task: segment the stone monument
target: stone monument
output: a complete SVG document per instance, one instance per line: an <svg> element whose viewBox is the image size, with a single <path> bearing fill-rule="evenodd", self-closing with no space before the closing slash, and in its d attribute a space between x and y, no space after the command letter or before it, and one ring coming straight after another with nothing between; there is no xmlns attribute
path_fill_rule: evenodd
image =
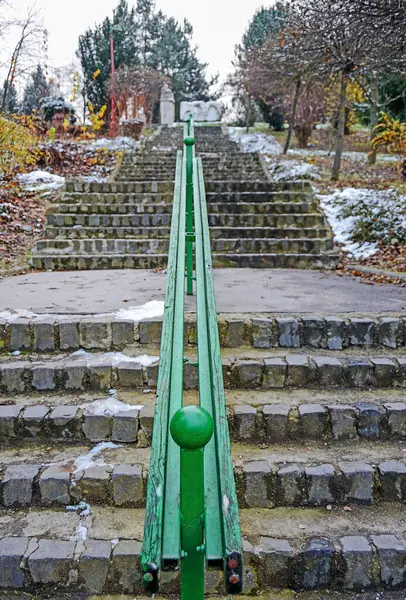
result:
<svg viewBox="0 0 406 600"><path fill-rule="evenodd" d="M194 101L190 102L184 101L180 103L180 117L182 121L186 121L191 114L195 121L211 122L220 121L223 107L221 102L213 101L204 102L202 101Z"/></svg>
<svg viewBox="0 0 406 600"><path fill-rule="evenodd" d="M160 124L172 125L175 120L175 101L173 93L169 86L165 83L162 87L161 91L160 100Z"/></svg>

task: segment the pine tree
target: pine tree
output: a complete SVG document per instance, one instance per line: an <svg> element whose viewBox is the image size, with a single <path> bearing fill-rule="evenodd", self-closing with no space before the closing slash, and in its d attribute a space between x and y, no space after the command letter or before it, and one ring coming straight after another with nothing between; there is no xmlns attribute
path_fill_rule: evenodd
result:
<svg viewBox="0 0 406 600"><path fill-rule="evenodd" d="M279 34L285 23L288 13L288 6L286 2L279 1L272 7L267 8L263 7L257 10L243 37L242 43L240 50L245 53L250 50L261 46L271 37L275 37Z"/></svg>
<svg viewBox="0 0 406 600"><path fill-rule="evenodd" d="M40 110L41 104L41 100L50 94L50 85L42 69L41 65L38 65L35 71L30 76L30 78L24 91L22 106L22 112L25 114L31 114L35 110Z"/></svg>
<svg viewBox="0 0 406 600"><path fill-rule="evenodd" d="M18 101L17 91L13 82L8 86L7 99L7 105L5 108L5 112L14 113L18 112L19 108ZM7 85L7 81L4 81L3 88L3 95L5 89Z"/></svg>

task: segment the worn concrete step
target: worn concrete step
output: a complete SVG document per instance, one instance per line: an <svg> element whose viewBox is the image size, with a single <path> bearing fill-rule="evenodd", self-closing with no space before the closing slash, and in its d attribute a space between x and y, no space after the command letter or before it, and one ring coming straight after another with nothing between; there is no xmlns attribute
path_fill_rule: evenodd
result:
<svg viewBox="0 0 406 600"><path fill-rule="evenodd" d="M93 182L77 180L67 180L64 188L66 192L87 193L160 193L173 192L173 182L168 182L144 181L122 183L124 182Z"/></svg>
<svg viewBox="0 0 406 600"><path fill-rule="evenodd" d="M382 357L377 354L336 357L304 354L284 354L258 350L246 354L230 351L223 356L223 371L225 387L229 389L266 389L292 387L326 388L330 387L357 388L379 388L406 387L406 359L402 354ZM0 388L4 393L19 394L30 391L61 390L106 390L117 387L138 390L156 387L160 351L155 347L155 353L148 356L135 353L133 357L120 353L89 354L82 351L74 355L65 355L35 357L28 361L26 356L3 359L0 365ZM184 389L197 389L197 368L186 362L184 369Z"/></svg>
<svg viewBox="0 0 406 600"><path fill-rule="evenodd" d="M171 222L171 214L169 212L161 214L142 213L121 215L120 214L104 215L88 215L66 214L48 214L46 218L47 225L59 228L71 228L75 226L80 226L84 228L113 227L132 227L136 228L145 227L149 228L164 227L169 227Z"/></svg>
<svg viewBox="0 0 406 600"><path fill-rule="evenodd" d="M96 270L119 269L165 269L167 266L167 254L116 254L74 255L68 254L48 255L43 254L39 255L34 255L29 259L29 263L34 269L43 270L59 270L63 271L68 270Z"/></svg>
<svg viewBox="0 0 406 600"><path fill-rule="evenodd" d="M314 443L321 443L323 452L327 450L327 444L352 442L350 449L368 448L358 457L368 461L368 454L378 442L406 439L406 408L403 389L377 389L368 391L353 389L295 389L283 389L243 391L227 390L228 421L231 439L235 442L250 444L254 446L268 447L273 444L300 444L312 440L311 451ZM147 389L136 391L134 387L116 390L113 394L67 390L63 392L45 390L42 395L31 391L23 393L19 396L0 396L0 445L16 444L25 441L62 442L65 448L71 444L112 441L144 447L150 445L154 418L155 394ZM196 391L184 391L185 404L197 403ZM404 448L398 445L390 457L399 460L404 454ZM292 453L285 460L301 461L302 450L296 454ZM370 445L359 446L364 441Z"/></svg>
<svg viewBox="0 0 406 600"><path fill-rule="evenodd" d="M357 444L356 448L337 443L332 449L316 443L312 448L272 446L262 450L241 444L233 445L232 455L239 508L274 508L278 506L299 506L308 507L334 505L373 505L385 502L404 502L406 498L406 458L404 452L393 444ZM149 449L126 447L116 443L64 447L60 444L41 446L38 442L0 450L0 510L20 507L73 505L83 502L93 505L145 508L150 455ZM119 442L128 440L130 429L123 416L114 419L114 433Z"/></svg>
<svg viewBox="0 0 406 600"><path fill-rule="evenodd" d="M162 201L158 203L120 204L103 204L75 203L71 204L67 203L62 203L58 205L51 205L47 210L47 215L56 214L64 214L87 215L91 216L100 214L103 215L123 215L146 214L172 214L172 205Z"/></svg>
<svg viewBox="0 0 406 600"><path fill-rule="evenodd" d="M262 202L258 203L250 202L211 202L208 209L212 214L217 213L222 215L231 214L256 214L273 215L302 214L315 213L319 212L318 203L314 201L298 202Z"/></svg>
<svg viewBox="0 0 406 600"><path fill-rule="evenodd" d="M242 253L238 254L232 254L231 252L227 254L214 253L212 254L214 268L263 268L306 269L335 269L339 260L339 253L311 254L299 254L295 253L283 254L282 253L274 254L263 253L253 254Z"/></svg>
<svg viewBox="0 0 406 600"><path fill-rule="evenodd" d="M219 313L217 320L221 348L311 348L338 351L348 348L352 350L358 348L379 348L393 350L406 346L406 315L368 315L350 314L330 316L310 315L303 316L262 314L258 313L226 314ZM0 319L0 353L21 351L50 352L72 350L122 350L128 348L159 347L161 340L162 318L146 319L139 322L113 315L36 315L29 319L11 314ZM195 313L186 313L184 322L185 332L185 345L195 347L197 338Z"/></svg>
<svg viewBox="0 0 406 600"><path fill-rule="evenodd" d="M248 227L293 228L314 228L329 229L328 223L324 215L319 213L301 214L249 214L245 213L237 214L208 214L209 224L210 228L219 227Z"/></svg>
<svg viewBox="0 0 406 600"><path fill-rule="evenodd" d="M76 203L93 204L136 204L163 203L172 204L173 200L173 192L159 193L117 193L113 192L109 193L79 193L65 192L58 202L71 204Z"/></svg>
<svg viewBox="0 0 406 600"><path fill-rule="evenodd" d="M241 180L231 181L215 181L205 180L206 193L218 192L222 193L249 192L261 192L284 191L290 190L312 192L311 182L305 180L285 182L252 181L245 181Z"/></svg>
<svg viewBox="0 0 406 600"><path fill-rule="evenodd" d="M244 538L244 591L249 594L276 588L356 590L405 587L406 554L403 509L396 505L385 504L375 507L354 507L350 512L338 507L329 512L325 508L278 510L241 509L240 513L242 533ZM142 594L140 560L144 510L93 506L90 514L51 509L21 510L5 513L0 526L0 563L7 566L0 571L0 587L38 593L55 592L121 593ZM179 565L174 565L175 570L162 573L161 593L177 593L179 584ZM206 592L223 591L222 573L212 571L206 577Z"/></svg>
<svg viewBox="0 0 406 600"><path fill-rule="evenodd" d="M313 192L310 190L305 190L300 189L296 190L281 190L261 191L257 192L253 191L237 192L213 192L207 193L206 197L207 203L215 202L238 203L242 202L246 203L275 202L286 201L288 202L303 201L314 196Z"/></svg>

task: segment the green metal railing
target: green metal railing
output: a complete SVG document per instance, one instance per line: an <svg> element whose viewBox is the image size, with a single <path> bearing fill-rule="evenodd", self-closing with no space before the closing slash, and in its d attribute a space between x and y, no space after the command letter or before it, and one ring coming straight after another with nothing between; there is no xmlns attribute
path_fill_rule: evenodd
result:
<svg viewBox="0 0 406 600"><path fill-rule="evenodd" d="M205 189L201 159L195 158L194 125L191 119L185 126L184 153L178 151L169 252L160 362L149 474L143 548L141 561L145 588L153 593L159 590L160 571L181 569L181 600L204 600L204 576L206 568L224 569L226 592L239 593L242 589L242 546L226 410L218 329ZM193 295L194 281L196 289L196 304L199 398L199 406L184 405L183 390L185 293Z"/></svg>

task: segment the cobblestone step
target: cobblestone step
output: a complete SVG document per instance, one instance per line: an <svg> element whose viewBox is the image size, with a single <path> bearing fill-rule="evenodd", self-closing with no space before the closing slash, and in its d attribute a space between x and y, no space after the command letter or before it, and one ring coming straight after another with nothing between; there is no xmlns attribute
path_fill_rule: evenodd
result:
<svg viewBox="0 0 406 600"><path fill-rule="evenodd" d="M173 193L173 182L167 182L146 181L132 182L86 182L79 180L67 180L65 184L65 192L84 193L128 193L132 194L137 193Z"/></svg>
<svg viewBox="0 0 406 600"><path fill-rule="evenodd" d="M88 204L82 203L51 205L47 211L47 215L58 214L64 214L87 215L91 217L99 215L113 215L117 216L122 215L165 214L172 215L172 205L163 202L158 203L124 204Z"/></svg>
<svg viewBox="0 0 406 600"><path fill-rule="evenodd" d="M239 508L266 508L302 506L307 507L335 505L373 505L385 502L404 502L406 498L406 456L394 445L375 444L372 449L369 444L359 444L351 450L341 444L332 448L275 447L259 450L250 446L234 445L232 451ZM122 444L109 444L112 448L96 453L95 462L88 458L103 446L72 446L64 448L57 444L51 449L37 445L18 446L18 457L15 449L0 451L0 510L22 507L77 505L80 501L92 505L145 508L149 463L149 449L122 448ZM113 425L113 442L128 442L131 427L117 416Z"/></svg>
<svg viewBox="0 0 406 600"><path fill-rule="evenodd" d="M34 255L28 261L32 268L40 270L70 271L79 270L130 269L165 269L167 266L167 254L118 254L78 255L65 254L55 255L45 255Z"/></svg>
<svg viewBox="0 0 406 600"><path fill-rule="evenodd" d="M302 228L326 228L327 224L325 217L321 213L287 214L228 214L209 214L208 218L210 227L219 227L223 226L230 227L276 227L284 229L288 227Z"/></svg>
<svg viewBox="0 0 406 600"><path fill-rule="evenodd" d="M300 354L275 355L266 351L258 352L250 359L239 356L223 357L223 369L225 388L230 389L266 389L290 387L307 388L332 388L336 387L353 388L379 388L406 387L406 359L403 354L383 357L361 355L340 357ZM155 388L158 374L158 360L143 368L140 363L145 362L145 356L141 358L99 353L91 355L39 357L34 357L31 361L22 356L17 358L13 357L0 363L0 388L4 393L15 394L31 391L74 390L105 390L116 387L136 389ZM185 389L197 389L197 368L186 362L184 370L184 381Z"/></svg>
<svg viewBox="0 0 406 600"><path fill-rule="evenodd" d="M370 460L377 442L401 440L406 439L406 407L403 390L372 390L368 392L343 388L335 390L290 390L276 391L228 391L227 398L230 435L233 441L256 446L275 444L300 444L304 440L322 443L363 442L374 443L368 447L370 454L363 452L362 460ZM150 445L153 424L155 396L153 392L135 391L134 387L116 391L118 403L112 400L108 394L84 394L82 390L76 390L80 394L72 396L72 388L62 394L51 390L53 396L41 395L26 391L15 397L0 397L0 445L32 440L62 442L66 447L72 443L106 442L112 441L146 447ZM296 453L292 447L285 460L301 462L306 452ZM185 403L195 403L196 399L194 392L185 392ZM398 446L396 455L391 456L397 460L404 455L404 449ZM346 449L359 453L359 444ZM328 453L328 448L323 446L323 452ZM41 393L50 394L49 389Z"/></svg>
<svg viewBox="0 0 406 600"><path fill-rule="evenodd" d="M169 227L171 222L171 217L170 213L157 214L144 213L140 214L131 214L121 215L117 214L107 215L88 215L66 214L48 214L46 220L48 225L56 227L69 227L80 226L88 228L92 227L96 228L101 227L133 227L137 228L144 227L151 227L155 228L164 226Z"/></svg>
<svg viewBox="0 0 406 600"><path fill-rule="evenodd" d="M218 314L218 321L221 348L309 348L339 351L344 349L369 348L397 349L406 346L406 315L341 315L327 316L315 314L302 316L262 314ZM0 353L20 351L48 352L72 350L117 350L160 345L162 324L162 319L146 319L140 322L107 316L77 315L39 315L33 319L0 317ZM196 322L194 313L186 313L185 324L185 344L191 347L196 347Z"/></svg>
<svg viewBox="0 0 406 600"><path fill-rule="evenodd" d="M71 204L73 203L96 204L136 204L163 203L172 204L173 200L173 193L166 193L85 193L64 193L59 202Z"/></svg>
<svg viewBox="0 0 406 600"><path fill-rule="evenodd" d="M280 253L276 254L261 253L255 254L212 254L214 268L231 268L235 267L244 268L261 268L324 269L334 269L339 259L339 254L331 252L322 254L300 254L294 253L284 254Z"/></svg>
<svg viewBox="0 0 406 600"><path fill-rule="evenodd" d="M338 508L327 512L325 508L311 509L292 509L288 512L283 508L272 511L245 509L240 510L244 547L245 593L251 594L276 588L356 590L404 587L406 550L403 510L392 504L379 507L355 508L350 513ZM51 592L125 593L142 594L140 564L144 511L140 509L122 509L94 506L90 515L82 516L76 513L53 509L12 511L0 526L0 588L45 594ZM179 570L162 573L162 593L177 593L179 582ZM206 592L222 591L222 573L214 571L208 573L206 580Z"/></svg>

